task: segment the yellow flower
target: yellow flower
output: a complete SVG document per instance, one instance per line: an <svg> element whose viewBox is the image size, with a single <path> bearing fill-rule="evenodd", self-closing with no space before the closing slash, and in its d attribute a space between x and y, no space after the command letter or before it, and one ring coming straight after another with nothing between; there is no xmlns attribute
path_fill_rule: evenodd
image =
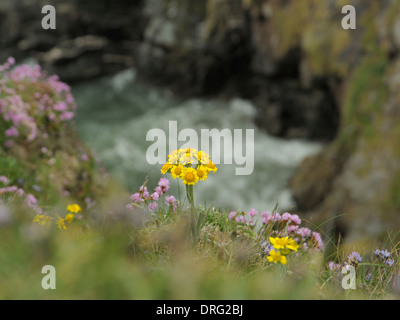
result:
<svg viewBox="0 0 400 320"><path fill-rule="evenodd" d="M280 250L278 249L283 249L287 246L289 242L289 238L288 237L282 238L274 238L270 237L269 239L274 248Z"/></svg>
<svg viewBox="0 0 400 320"><path fill-rule="evenodd" d="M200 180L201 181L205 181L208 177L208 170L203 166L199 166L197 169L197 174Z"/></svg>
<svg viewBox="0 0 400 320"><path fill-rule="evenodd" d="M173 166L169 163L167 163L162 167L161 172L162 174L166 174L171 168Z"/></svg>
<svg viewBox="0 0 400 320"><path fill-rule="evenodd" d="M36 223L40 223L40 222L44 216L45 215L40 215L38 214L34 217L33 222Z"/></svg>
<svg viewBox="0 0 400 320"><path fill-rule="evenodd" d="M78 213L82 210L81 207L77 204L73 204L71 206L70 204L67 208L67 211L71 213Z"/></svg>
<svg viewBox="0 0 400 320"><path fill-rule="evenodd" d="M217 173L217 168L211 160L209 160L209 161L206 165L208 171L211 172L211 171L215 173L216 171Z"/></svg>
<svg viewBox="0 0 400 320"><path fill-rule="evenodd" d="M183 171L184 167L183 168L182 164L178 164L177 166L173 166L172 171L171 169L171 174L174 179L179 178L181 175Z"/></svg>
<svg viewBox="0 0 400 320"><path fill-rule="evenodd" d="M180 149L173 151L168 157L168 163L171 165L177 165L179 163Z"/></svg>
<svg viewBox="0 0 400 320"><path fill-rule="evenodd" d="M43 215L39 215L39 214L34 217L33 222L43 226L51 223L52 219L52 217L41 214Z"/></svg>
<svg viewBox="0 0 400 320"><path fill-rule="evenodd" d="M196 149L192 148L188 148L184 149L180 149L180 154L181 156L185 154L188 156L193 157L198 153Z"/></svg>
<svg viewBox="0 0 400 320"><path fill-rule="evenodd" d="M274 250L271 250L268 257L267 258L269 262L279 263L283 265L285 265L287 264L287 260L285 256L282 256L280 252L279 251L275 252Z"/></svg>
<svg viewBox="0 0 400 320"><path fill-rule="evenodd" d="M182 179L184 184L187 185L194 185L198 182L199 178L195 169L191 168L184 168L184 169L181 175L181 179Z"/></svg>
<svg viewBox="0 0 400 320"><path fill-rule="evenodd" d="M286 248L287 248L295 252L297 252L299 247L301 247L294 241L296 240L290 239L289 240L289 241L287 245L286 244Z"/></svg>
<svg viewBox="0 0 400 320"><path fill-rule="evenodd" d="M183 165L191 164L195 161L194 160L190 153L184 153L179 159L180 161Z"/></svg>
<svg viewBox="0 0 400 320"><path fill-rule="evenodd" d="M197 155L197 158L201 164L209 164L211 162L210 157L208 154L203 151L199 151Z"/></svg>
<svg viewBox="0 0 400 320"><path fill-rule="evenodd" d="M66 227L65 223L65 220L63 218L59 217L57 223L57 228L61 230L64 229L64 230L68 228Z"/></svg>
<svg viewBox="0 0 400 320"><path fill-rule="evenodd" d="M74 218L74 214L70 213L68 213L65 218L65 220L69 223L71 223L72 222Z"/></svg>

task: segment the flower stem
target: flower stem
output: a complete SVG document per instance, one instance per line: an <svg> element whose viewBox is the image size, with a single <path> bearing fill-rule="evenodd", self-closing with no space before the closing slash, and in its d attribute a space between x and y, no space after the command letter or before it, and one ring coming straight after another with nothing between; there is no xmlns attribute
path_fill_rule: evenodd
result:
<svg viewBox="0 0 400 320"><path fill-rule="evenodd" d="M194 246L197 242L197 230L196 225L195 210L194 201L193 188L194 190L193 185L186 185L186 191L188 200L190 204L190 221L193 240Z"/></svg>

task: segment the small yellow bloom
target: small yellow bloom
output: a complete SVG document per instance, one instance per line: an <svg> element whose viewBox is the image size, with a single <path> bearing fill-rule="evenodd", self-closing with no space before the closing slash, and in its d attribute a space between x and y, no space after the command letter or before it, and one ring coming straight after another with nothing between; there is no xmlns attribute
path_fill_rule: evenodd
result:
<svg viewBox="0 0 400 320"><path fill-rule="evenodd" d="M57 223L57 228L61 230L64 229L64 230L68 228L66 227L65 223L65 220L63 218L59 217Z"/></svg>
<svg viewBox="0 0 400 320"><path fill-rule="evenodd" d="M270 237L269 239L274 248L278 250L281 249L285 249L289 242L289 238L288 237L282 238L274 238Z"/></svg>
<svg viewBox="0 0 400 320"><path fill-rule="evenodd" d="M184 169L185 168L181 165L183 164L178 164L177 166L173 166L173 168L171 170L171 174L174 179L179 178L181 175Z"/></svg>
<svg viewBox="0 0 400 320"><path fill-rule="evenodd" d="M180 162L184 165L192 164L194 162L194 158L192 157L190 153L186 153L184 154L179 158Z"/></svg>
<svg viewBox="0 0 400 320"><path fill-rule="evenodd" d="M67 211L71 213L78 213L82 210L81 207L77 204L73 204L71 206L70 204L67 208Z"/></svg>
<svg viewBox="0 0 400 320"><path fill-rule="evenodd" d="M33 222L43 226L51 223L52 219L52 217L48 216L42 214L42 215L39 214L34 217Z"/></svg>
<svg viewBox="0 0 400 320"><path fill-rule="evenodd" d="M34 217L33 222L36 223L40 223L40 222L44 216L45 215L40 215L38 214Z"/></svg>
<svg viewBox="0 0 400 320"><path fill-rule="evenodd" d="M177 165L179 162L180 151L179 149L174 151L168 156L168 163L172 165Z"/></svg>
<svg viewBox="0 0 400 320"><path fill-rule="evenodd" d="M268 257L267 258L269 262L278 263L283 264L281 265L285 265L287 264L287 260L285 256L282 256L280 252L279 251L275 252L274 250L271 250Z"/></svg>
<svg viewBox="0 0 400 320"><path fill-rule="evenodd" d="M197 155L197 159L198 159L200 163L205 165L210 163L211 161L210 156L208 154L203 151L199 151Z"/></svg>
<svg viewBox="0 0 400 320"><path fill-rule="evenodd" d="M287 248L295 252L297 252L300 246L294 241L296 240L290 239L289 240L289 241L287 245L286 244L286 248Z"/></svg>
<svg viewBox="0 0 400 320"><path fill-rule="evenodd" d="M208 170L203 166L199 166L197 169L197 174L200 180L201 181L205 181L208 177Z"/></svg>
<svg viewBox="0 0 400 320"><path fill-rule="evenodd" d="M167 163L162 167L161 172L162 174L166 174L172 167L172 164L168 163Z"/></svg>
<svg viewBox="0 0 400 320"><path fill-rule="evenodd" d="M70 213L68 213L65 218L65 222L66 220L69 224L70 223L72 222L74 218L74 214Z"/></svg>
<svg viewBox="0 0 400 320"><path fill-rule="evenodd" d="M206 165L206 167L210 173L211 171L215 173L216 171L217 173L217 168L214 163L210 160L209 161Z"/></svg>
<svg viewBox="0 0 400 320"><path fill-rule="evenodd" d="M181 179L182 179L184 184L187 185L194 185L198 182L199 178L195 169L191 168L184 168L184 169L181 175Z"/></svg>

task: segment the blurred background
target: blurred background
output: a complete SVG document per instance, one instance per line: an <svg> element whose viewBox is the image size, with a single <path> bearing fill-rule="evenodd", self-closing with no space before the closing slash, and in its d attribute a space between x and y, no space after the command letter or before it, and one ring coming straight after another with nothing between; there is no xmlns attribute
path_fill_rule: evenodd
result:
<svg viewBox="0 0 400 320"><path fill-rule="evenodd" d="M0 0L0 62L12 56L20 63L38 63L51 74L58 74L61 80L70 85L78 105L77 130L83 142L93 149L108 171L134 194L149 173L153 184L160 178L159 168L147 166L145 153L149 145L145 138L148 129L168 127L168 121L178 120L178 128L255 129L255 169L253 175L242 177L234 176L235 166L222 166L216 175L198 190L198 200L235 209L271 210L277 205L307 217L317 224L328 221L331 228L352 239L384 234L387 229L399 230L400 150L399 104L400 66L400 0L286 0L149 0L145 1L113 0ZM41 8L49 3L57 9L56 30L43 30ZM353 4L357 12L357 30L342 29L342 6Z"/></svg>

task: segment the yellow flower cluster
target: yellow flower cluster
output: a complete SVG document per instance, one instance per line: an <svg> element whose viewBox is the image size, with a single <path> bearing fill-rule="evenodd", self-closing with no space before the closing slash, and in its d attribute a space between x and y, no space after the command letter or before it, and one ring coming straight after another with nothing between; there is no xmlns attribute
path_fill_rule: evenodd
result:
<svg viewBox="0 0 400 320"><path fill-rule="evenodd" d="M67 207L67 209L68 213L66 214L65 218L63 218L57 215L57 220L56 224L58 229L63 230L67 229L67 226L65 222L72 223L72 222L74 218L75 214L81 212L81 207L77 204L72 204ZM51 224L53 221L53 217L42 214L38 214L34 217L33 222L43 226Z"/></svg>
<svg viewBox="0 0 400 320"><path fill-rule="evenodd" d="M288 237L282 238L274 238L270 237L269 240L274 249L271 250L268 257L267 258L269 262L278 263L285 265L287 264L287 260L286 256L291 252L297 252L299 247L299 246L296 242L296 241Z"/></svg>
<svg viewBox="0 0 400 320"><path fill-rule="evenodd" d="M162 167L161 172L163 174L170 173L173 178L176 179L178 178L182 180L185 185L194 185L200 181L204 181L208 178L208 174L211 172L215 173L217 171L217 167L215 165L211 160L210 156L206 153L202 151L198 151L192 148L187 148L185 149L178 149L174 151L168 156L168 160L166 164Z"/></svg>

